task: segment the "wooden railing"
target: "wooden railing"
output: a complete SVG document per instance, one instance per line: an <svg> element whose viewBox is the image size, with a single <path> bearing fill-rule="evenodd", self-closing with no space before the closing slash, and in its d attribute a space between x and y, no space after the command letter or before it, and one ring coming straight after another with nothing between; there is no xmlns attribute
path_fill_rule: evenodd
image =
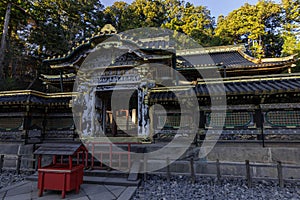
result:
<svg viewBox="0 0 300 200"><path fill-rule="evenodd" d="M3 170L14 171L16 171L17 174L19 174L22 172L33 172L37 170L37 158L34 158L30 155L17 155L1 154L0 157L0 172L2 173ZM15 165L5 166L5 162L9 162L10 161L15 161ZM24 162L28 162L26 164L27 167L22 167L22 163ZM31 156L32 158L28 157ZM31 163L31 165L28 164Z"/></svg>
<svg viewBox="0 0 300 200"><path fill-rule="evenodd" d="M222 178L242 178L246 180L249 188L253 186L255 181L253 180L272 180L277 179L278 185L280 187L285 187L285 182L290 181L300 181L300 179L296 178L288 179L284 178L284 169L296 169L300 171L300 165L285 164L279 161L276 163L262 163L250 162L249 160L245 160L245 163L228 162L216 160L217 161L208 161L196 160L192 157L188 160L180 160L180 161L190 165L189 166L190 171L181 173L171 171L170 163L175 161L171 161L168 157L165 161L161 159L161 162L165 162L166 166L165 170L146 173L144 173L144 182L147 178L147 174L161 174L166 176L167 181L171 181L171 175L190 175L191 183L195 183L196 179L196 176L209 176L216 177L217 182L221 182ZM277 170L277 178L273 177L254 177L250 169L254 167L259 168L272 168ZM222 174L222 166L227 166L244 167L244 175L242 176L230 175L226 175ZM214 174L209 173L196 173L195 167L195 163L199 165L208 165L213 166L214 164L216 170ZM144 166L144 171L146 171L149 160L145 159L143 160Z"/></svg>

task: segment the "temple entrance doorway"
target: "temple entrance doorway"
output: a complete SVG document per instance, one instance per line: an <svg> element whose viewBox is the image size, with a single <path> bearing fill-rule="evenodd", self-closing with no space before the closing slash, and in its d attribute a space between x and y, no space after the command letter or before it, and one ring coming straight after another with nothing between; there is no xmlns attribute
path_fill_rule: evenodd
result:
<svg viewBox="0 0 300 200"><path fill-rule="evenodd" d="M103 135L107 137L136 137L138 134L138 98L137 91L132 92L132 90L123 90L121 91L100 91L96 92L96 100L95 104L96 120L95 126L98 127L94 130L96 130L98 136ZM113 102L113 95L118 97L118 102Z"/></svg>

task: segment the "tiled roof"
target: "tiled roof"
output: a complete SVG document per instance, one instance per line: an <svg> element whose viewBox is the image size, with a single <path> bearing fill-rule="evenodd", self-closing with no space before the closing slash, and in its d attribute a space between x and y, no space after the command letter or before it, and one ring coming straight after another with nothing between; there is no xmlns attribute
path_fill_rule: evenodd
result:
<svg viewBox="0 0 300 200"><path fill-rule="evenodd" d="M157 50L170 51L175 53L175 42L172 36L172 32L165 31L165 32L158 31L154 28L152 33L150 28L146 33L141 30L141 33L134 30L123 33L117 34L115 28L110 25L105 25L101 32L92 36L91 38L87 38L66 54L46 59L44 62L50 64L51 68L62 68L69 67L78 68L89 53L90 53L96 48L102 45L107 49L107 44L102 42L109 38L108 44L118 49L119 44L121 49L123 48L128 48L128 51L133 52L137 55L146 60L149 59L163 59L167 57L154 52ZM269 67L281 66L282 68L286 67L295 61L294 57L289 57L278 59L260 60L245 54L245 47L242 45L229 45L227 46L218 46L202 48L195 48L176 50L177 60L177 69L182 70L196 67L197 68L221 66L219 68L225 67L230 70L238 68L264 68L265 71Z"/></svg>
<svg viewBox="0 0 300 200"><path fill-rule="evenodd" d="M74 155L77 151L84 150L86 151L86 148L80 143L70 143L66 144L56 143L46 143L39 145L39 148L33 153L36 155Z"/></svg>
<svg viewBox="0 0 300 200"><path fill-rule="evenodd" d="M236 68L240 68L263 67L268 67L278 65L283 65L288 63L292 61L292 59L290 60L277 61L273 62L256 63L246 58L238 51L232 51L228 52L224 52L214 53L202 54L194 55L178 56L177 59L181 64L180 63L179 68L207 67L212 66L216 66L216 65L221 67L226 66L226 69Z"/></svg>
<svg viewBox="0 0 300 200"><path fill-rule="evenodd" d="M23 104L22 105L26 104L45 105L52 105L50 104L59 105L68 105L70 101L72 98L72 94L70 93L56 93L48 94L35 91L27 90L23 90L25 91L12 91L0 92L0 105Z"/></svg>
<svg viewBox="0 0 300 200"><path fill-rule="evenodd" d="M200 96L203 95L218 95L220 91L222 91L224 87L225 89L226 94L230 95L234 94L265 94L281 92L295 92L300 91L300 78L296 79L274 80L255 81L243 82L225 82L224 85L215 83L215 84L210 85L209 88L206 84L200 84L195 87L196 94ZM210 92L208 91L208 87L210 90Z"/></svg>
<svg viewBox="0 0 300 200"><path fill-rule="evenodd" d="M223 83L219 80L214 81L200 82L194 86L188 86L185 90L183 86L179 91L177 86L170 88L156 88L151 90L150 99L156 101L173 101L177 100L176 94L181 97L188 97L193 93L199 96L217 96L221 94L225 91L226 95L250 94L269 94L289 92L300 92L300 74L297 74L297 76L290 76L258 77L254 77L236 80L232 79L227 80L225 79Z"/></svg>

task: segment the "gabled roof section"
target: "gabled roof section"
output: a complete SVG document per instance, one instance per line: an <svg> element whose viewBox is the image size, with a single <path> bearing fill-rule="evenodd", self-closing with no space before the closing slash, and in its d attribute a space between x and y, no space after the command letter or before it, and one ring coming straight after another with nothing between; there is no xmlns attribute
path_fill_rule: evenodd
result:
<svg viewBox="0 0 300 200"><path fill-rule="evenodd" d="M100 33L94 35L90 38L86 38L81 44L77 44L77 47L73 47L71 51L64 55L46 59L44 62L49 64L51 68L61 69L66 68L74 68L78 70L87 56L93 52L100 48L115 48L121 50L127 49L128 51L137 55L140 59L145 60L165 59L170 57L171 54L175 53L177 57L177 70L201 69L217 67L221 69L226 69L230 76L240 74L241 72L251 74L279 73L286 69L291 67L297 60L296 56L294 55L282 58L277 58L259 59L252 57L245 53L246 51L244 45L234 45L180 50L175 50L175 44L168 31L157 34L155 31L151 32L151 28L147 33L140 29L141 33L137 30L127 31L126 32L117 34L116 30L112 25L108 24L101 29ZM111 64L103 62L102 64L109 65Z"/></svg>
<svg viewBox="0 0 300 200"><path fill-rule="evenodd" d="M230 95L245 94L272 94L277 93L296 92L300 92L300 74L277 74L279 75L257 76L247 76L228 78L224 79L223 82L225 89L226 94ZM218 95L219 91L220 84L220 80L210 80L204 81L202 80L198 82L195 88L197 95L207 95L209 94L208 90L207 85L211 85L211 93L214 95Z"/></svg>
<svg viewBox="0 0 300 200"><path fill-rule="evenodd" d="M87 150L83 144L79 143L64 143L66 144L58 143L45 143L38 146L40 147L33 153L36 155L68 155L72 156L73 155L77 152L82 151L87 151Z"/></svg>
<svg viewBox="0 0 300 200"><path fill-rule="evenodd" d="M243 45L232 45L230 46L223 46L211 47L199 49L192 49L180 51L176 51L177 59L177 68L180 69L198 68L200 69L213 67L218 66L221 68L232 69L262 68L268 68L280 66L284 68L288 67L297 60L295 55L290 56L281 58L273 58L259 59L252 57L245 53L246 49Z"/></svg>
<svg viewBox="0 0 300 200"><path fill-rule="evenodd" d="M152 59L160 59L165 57L163 55L147 54L147 52L143 52L143 50L153 50L151 51L160 50L165 50L172 49L170 40L167 34L156 36L151 36L151 35L147 38L141 38L133 36L129 33L122 33L118 34L115 28L111 25L107 23L101 30L99 34L93 34L91 38L87 38L81 43L77 43L77 46L72 48L73 49L66 54L57 56L50 58L45 59L43 62L49 64L51 68L59 68L72 67L78 69L88 54L92 52L99 47L107 45L108 46L118 48L128 48L128 51L132 52L139 56L145 60ZM107 41L103 45L101 44L103 41Z"/></svg>
<svg viewBox="0 0 300 200"><path fill-rule="evenodd" d="M160 35L156 36L150 36L145 38L141 38L135 37L131 35L128 33L121 33L120 36L121 39L127 41L129 41L137 45L139 49L156 50L170 50L174 49L174 45L170 39L169 34Z"/></svg>
<svg viewBox="0 0 300 200"><path fill-rule="evenodd" d="M204 97L213 96L219 96L221 91L225 90L226 95L257 95L266 94L295 93L295 95L299 95L300 89L300 74L299 73L295 74L261 76L247 76L235 78L217 79L211 79L198 81L197 85L192 85L171 87L157 88L151 89L150 93L150 97L151 101L177 101L177 97L175 95L173 91L178 91L188 97L194 93L199 97L204 96Z"/></svg>
<svg viewBox="0 0 300 200"><path fill-rule="evenodd" d="M67 53L63 55L53 56L55 57L49 57L42 62L45 62L55 67L52 68L60 68L68 66L73 66L74 63L79 63L82 58L86 56L93 47L97 44L114 35L117 33L116 29L110 24L106 24L101 30L98 34L93 34L91 38L87 38L80 43L76 43L76 47L74 47Z"/></svg>

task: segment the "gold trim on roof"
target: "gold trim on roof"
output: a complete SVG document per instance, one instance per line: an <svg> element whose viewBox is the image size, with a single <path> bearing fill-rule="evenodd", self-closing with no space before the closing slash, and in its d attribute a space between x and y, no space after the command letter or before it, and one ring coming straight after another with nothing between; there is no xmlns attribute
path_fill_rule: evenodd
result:
<svg viewBox="0 0 300 200"><path fill-rule="evenodd" d="M177 50L176 53L177 56L192 55L202 54L215 53L227 52L236 51L241 51L245 50L245 49L244 45L229 45L227 46L217 46L211 47L199 48L193 49Z"/></svg>
<svg viewBox="0 0 300 200"><path fill-rule="evenodd" d="M45 98L60 98L76 96L76 93L72 92L54 93L45 93L33 90L15 90L13 91L4 91L0 92L0 97L7 96L24 95L33 95Z"/></svg>
<svg viewBox="0 0 300 200"><path fill-rule="evenodd" d="M253 82L260 81L277 80L281 80L296 79L300 79L300 73L295 73L293 74L279 74L260 76L248 76L232 77L221 79L208 79L204 81L205 80L199 80L197 84L207 84L224 83L243 82Z"/></svg>
<svg viewBox="0 0 300 200"><path fill-rule="evenodd" d="M299 79L300 79L300 73L296 73L294 74L278 74L274 75L258 76L246 76L236 77L212 79L200 80L197 83L197 85L216 84L232 83L243 82L250 82L265 81L280 80ZM181 91L188 90L194 88L194 84L193 86L191 82L191 85L179 86L175 86L159 88L153 88L151 89L151 93L161 92L176 91Z"/></svg>
<svg viewBox="0 0 300 200"><path fill-rule="evenodd" d="M56 78L60 78L62 76L58 75L53 75L41 74L41 78L42 77L46 79ZM72 73L68 73L70 74L64 74L63 73L62 78L72 78L76 76L76 74Z"/></svg>
<svg viewBox="0 0 300 200"><path fill-rule="evenodd" d="M116 34L117 32L115 28L110 24L106 24L101 30L101 31L96 34L93 34L93 38L86 38L86 39L81 41L81 42L76 43L76 47L72 47L72 51L69 51L67 54L61 55L50 57L49 57L43 61L50 61L58 59L64 58L70 55L78 48L84 45L89 44L91 43L91 39L101 36L108 35Z"/></svg>
<svg viewBox="0 0 300 200"><path fill-rule="evenodd" d="M265 58L261 59L262 64L263 63L268 62L284 62L294 60L296 58L297 54L295 54L293 55L284 57L274 58Z"/></svg>

